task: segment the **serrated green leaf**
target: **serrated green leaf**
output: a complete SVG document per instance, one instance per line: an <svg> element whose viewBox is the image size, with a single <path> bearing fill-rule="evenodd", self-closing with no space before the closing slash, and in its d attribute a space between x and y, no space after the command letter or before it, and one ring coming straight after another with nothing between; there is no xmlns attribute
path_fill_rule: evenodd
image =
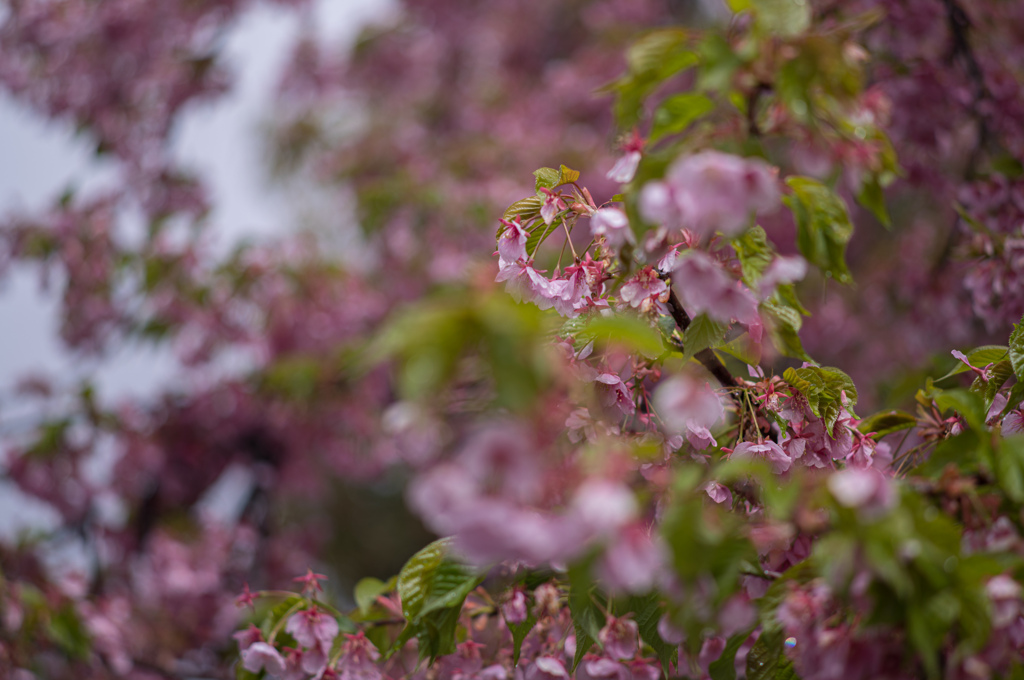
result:
<svg viewBox="0 0 1024 680"><path fill-rule="evenodd" d="M866 434L873 432L878 440L889 434L914 427L917 421L913 415L901 410L888 410L873 414L862 420L858 427L859 431Z"/></svg>
<svg viewBox="0 0 1024 680"><path fill-rule="evenodd" d="M1014 375L1011 363L1007 360L1003 360L991 366L988 370L988 380L982 380L981 376L977 377L972 384L970 391L980 395L984 400L986 409L991 406L993 400L996 394L1002 387L1010 377Z"/></svg>
<svg viewBox="0 0 1024 680"><path fill-rule="evenodd" d="M672 96L663 101L655 110L652 129L648 140L653 143L668 135L676 134L683 131L694 122L714 110L714 103L706 96L700 93L690 92Z"/></svg>
<svg viewBox="0 0 1024 680"><path fill-rule="evenodd" d="M792 195L783 198L792 211L798 227L797 239L799 248L805 258L842 283L848 283L852 280L845 260L846 247L853 234L853 227L842 199L821 182L805 177L790 177L785 182L793 191Z"/></svg>
<svg viewBox="0 0 1024 680"><path fill-rule="evenodd" d="M763 632L753 646L748 654L746 662L747 680L777 680L780 668L784 667L788 661L783 654L784 633L781 631Z"/></svg>
<svg viewBox="0 0 1024 680"><path fill-rule="evenodd" d="M552 189L558 185L561 174L559 170L547 167L543 167L533 172L535 179L535 191L539 192L541 188Z"/></svg>
<svg viewBox="0 0 1024 680"><path fill-rule="evenodd" d="M688 359L705 349L719 347L723 342L728 327L712 319L705 314L701 314L694 318L684 333L683 341L684 353L684 358Z"/></svg>
<svg viewBox="0 0 1024 680"><path fill-rule="evenodd" d="M1007 346L991 345L985 345L973 349L965 353L970 363L977 368L983 368L989 364L1001 361L1007 357L1010 350ZM956 360L956 364L953 369L936 381L936 382L944 380L954 375L960 374L972 370L966 364L959 360Z"/></svg>
<svg viewBox="0 0 1024 680"><path fill-rule="evenodd" d="M720 657L709 665L708 672L712 680L735 680L736 676L735 667L735 658L739 649L750 636L754 629L751 629L735 634L727 639L726 645Z"/></svg>
<svg viewBox="0 0 1024 680"><path fill-rule="evenodd" d="M543 199L537 196L531 196L517 201L511 204L504 212L503 219L510 221L519 216L524 222L536 217L540 214L540 210L543 204ZM500 237L501 230L498 234Z"/></svg>
<svg viewBox="0 0 1024 680"><path fill-rule="evenodd" d="M1024 318L1020 323L1014 325L1014 330L1010 336L1008 350L1009 358L1018 381L1024 382Z"/></svg>
<svg viewBox="0 0 1024 680"><path fill-rule="evenodd" d="M442 563L450 548L453 539L447 538L442 538L430 544L415 554L403 567L397 579L397 588L402 604L403 614L407 620L415 620L422 610L431 592L434 575Z"/></svg>
<svg viewBox="0 0 1024 680"><path fill-rule="evenodd" d="M732 244L737 253L740 262L743 280L750 288L755 289L764 272L773 260L774 252L768 242L766 233L762 227L756 226L744 232L740 237L733 240Z"/></svg>
<svg viewBox="0 0 1024 680"><path fill-rule="evenodd" d="M530 230L525 247L528 256L532 257L542 243L552 234L561 227L561 221L555 220L549 226L542 221L538 221Z"/></svg>
<svg viewBox="0 0 1024 680"><path fill-rule="evenodd" d="M665 642L658 631L658 624L665 610L659 597L653 593L643 597L633 596L627 601L626 610L633 613L633 619L637 625L641 640L653 649L662 666L663 672L667 675L678 648L674 645Z"/></svg>
<svg viewBox="0 0 1024 680"><path fill-rule="evenodd" d="M824 421L828 432L831 432L844 406L840 395L845 392L848 402L846 408L851 410L857 401L858 395L854 384L847 374L836 368L812 366L798 369L787 368L783 375L783 379L802 394L806 398L813 413Z"/></svg>
<svg viewBox="0 0 1024 680"><path fill-rule="evenodd" d="M767 322L766 326L773 343L778 351L784 355L800 359L806 362L813 363L813 359L805 352L799 337L799 331L802 325L802 320L800 311L789 304L781 301L778 291L774 296L761 303L760 308L762 319Z"/></svg>
<svg viewBox="0 0 1024 680"><path fill-rule="evenodd" d="M563 164L560 167L559 185L572 183L578 181L581 172L570 168Z"/></svg>

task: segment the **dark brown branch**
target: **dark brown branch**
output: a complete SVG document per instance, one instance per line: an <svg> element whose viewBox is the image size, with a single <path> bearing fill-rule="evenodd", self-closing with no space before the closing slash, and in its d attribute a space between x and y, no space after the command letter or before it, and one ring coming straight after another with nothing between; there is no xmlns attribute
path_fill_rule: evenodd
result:
<svg viewBox="0 0 1024 680"><path fill-rule="evenodd" d="M722 362L711 349L705 349L695 354L695 358L720 382L723 387L730 388L736 386L736 380ZM674 290L670 288L670 294L668 305L670 313L680 331L685 331L691 323L691 319L681 304Z"/></svg>

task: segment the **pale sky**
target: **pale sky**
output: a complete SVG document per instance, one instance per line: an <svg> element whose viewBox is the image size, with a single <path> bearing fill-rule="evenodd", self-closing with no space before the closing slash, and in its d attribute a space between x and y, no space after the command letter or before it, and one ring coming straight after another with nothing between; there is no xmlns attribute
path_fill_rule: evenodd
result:
<svg viewBox="0 0 1024 680"><path fill-rule="evenodd" d="M173 146L178 158L202 174L213 197L212 227L225 250L240 239L257 239L283 234L295 223L286 194L273 191L263 173L259 129L272 104L273 90L300 26L298 15L279 7L262 4L243 17L228 39L224 55L238 76L233 92L211 104L193 107L180 119ZM27 373L40 373L56 379L57 385L74 385L81 376L93 375L103 401L110 403L129 398L146 398L175 380L177 369L169 350L127 350L99 364L69 357L59 346L57 308L54 297L40 291L37 272L24 268L0 279L0 438L27 428L35 417L10 397L10 385ZM82 192L99 189L115 180L111 166L94 160L89 139L75 135L70 124L47 121L0 92L0 215L40 212L70 185ZM385 21L397 12L397 0L315 0L312 25L325 45L348 47L368 21ZM9 521L16 509L22 511L32 504L10 485L0 482L0 523L0 537L10 537L15 528ZM47 525L45 510L37 507L28 513L37 524Z"/></svg>

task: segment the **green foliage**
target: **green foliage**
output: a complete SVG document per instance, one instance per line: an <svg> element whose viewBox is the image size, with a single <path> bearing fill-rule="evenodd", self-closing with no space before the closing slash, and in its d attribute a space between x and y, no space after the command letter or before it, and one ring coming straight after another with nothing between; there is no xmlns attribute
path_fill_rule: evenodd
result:
<svg viewBox="0 0 1024 680"><path fill-rule="evenodd" d="M845 590L853 573L850 567L850 557L859 555L873 576L869 592L872 610L866 624L888 625L907 631L908 641L930 678L939 676L939 652L954 631L961 650L968 652L978 650L989 634L989 605L985 590L985 580L1005 570L1005 565L985 555L962 555L961 550L961 531L954 521L910 490L903 489L898 504L883 517L865 516L847 508L836 507L832 532L817 543L813 554L821 572L834 588Z"/></svg>
<svg viewBox="0 0 1024 680"><path fill-rule="evenodd" d="M433 401L458 374L467 357L479 357L488 374L494 381L496 404L513 410L528 409L549 378L547 333L549 324L544 314L533 305L517 304L504 294L480 295L463 294L441 294L432 300L421 301L415 307L399 309L369 348L364 365L391 359L396 362L399 389L404 399Z"/></svg>
<svg viewBox="0 0 1024 680"><path fill-rule="evenodd" d="M517 217L524 221L538 217L544 200L538 196L531 196L512 203L503 213L503 219L510 221ZM500 227L497 235L500 236L505 227Z"/></svg>
<svg viewBox="0 0 1024 680"><path fill-rule="evenodd" d="M397 579L397 590L402 603L402 610L407 622L405 630L399 641L415 635L419 643L420 657L432 660L441 655L455 653L455 634L465 597L480 583L482 577L466 566L451 559L449 555L452 539L441 539L430 544L414 555L401 570ZM395 649L399 648L400 643L396 643Z"/></svg>
<svg viewBox="0 0 1024 680"><path fill-rule="evenodd" d="M646 321L637 317L619 313L611 316L593 316L577 333L577 338L581 340L592 339L600 343L616 344L652 358L656 357L664 353L665 349L661 334Z"/></svg>
<svg viewBox="0 0 1024 680"><path fill-rule="evenodd" d="M809 29L811 21L811 8L809 0L728 0L729 6L736 12L751 10L754 15L756 27L767 34L782 37L793 37L801 34Z"/></svg>
<svg viewBox="0 0 1024 680"><path fill-rule="evenodd" d="M666 136L682 132L694 122L713 111L715 107L714 103L706 96L700 93L689 92L671 96L660 103L654 113L653 124L649 139L650 143L654 143Z"/></svg>
<svg viewBox="0 0 1024 680"><path fill-rule="evenodd" d="M532 611L529 611L527 618L523 621L517 624L506 623L512 636L513 644L513 665L517 665L521 652L523 642L527 636L537 624L538 620Z"/></svg>
<svg viewBox="0 0 1024 680"><path fill-rule="evenodd" d="M806 362L814 362L806 352L799 337L799 331L802 325L801 312L790 304L779 301L778 294L772 298L761 303L760 310L773 343L778 351L784 355L800 359Z"/></svg>
<svg viewBox="0 0 1024 680"><path fill-rule="evenodd" d="M802 394L806 398L813 413L825 422L827 430L831 432L844 406L840 394L845 392L848 402L845 407L852 411L858 397L856 388L849 376L841 370L834 368L812 366L798 369L787 368L783 375L783 379Z"/></svg>
<svg viewBox="0 0 1024 680"><path fill-rule="evenodd" d="M709 675L712 680L735 680L736 676L735 667L735 658L739 649L751 635L753 628L733 635L729 637L722 653L718 659L710 664L708 669Z"/></svg>
<svg viewBox="0 0 1024 680"><path fill-rule="evenodd" d="M785 634L780 630L762 633L749 652L746 661L746 676L748 680L796 680L796 675L792 663L783 653Z"/></svg>
<svg viewBox="0 0 1024 680"><path fill-rule="evenodd" d="M375 604L378 597L394 589L397 584L397 577L393 577L386 582L384 582L372 577L368 577L360 580L356 585L354 591L354 598L357 604L360 614L365 616Z"/></svg>
<svg viewBox="0 0 1024 680"><path fill-rule="evenodd" d="M643 36L630 47L627 53L628 72L601 89L616 95L614 110L618 125L623 128L631 128L640 120L645 99L651 94L667 79L695 65L698 61L697 55L688 48L688 35L684 30L672 28L653 31Z"/></svg>
<svg viewBox="0 0 1024 680"><path fill-rule="evenodd" d="M51 613L46 626L47 635L69 656L76 659L85 659L91 654L91 638L76 609L69 601Z"/></svg>
<svg viewBox="0 0 1024 680"><path fill-rule="evenodd" d="M541 188L553 189L558 186L575 182L580 178L580 172L569 168L563 164L559 169L544 167L534 171L535 181L535 191L540 192Z"/></svg>
<svg viewBox="0 0 1024 680"><path fill-rule="evenodd" d="M1008 348L1009 358L1018 381L1024 382L1024 318L1020 323L1014 325L1014 329L1009 339L1009 346Z"/></svg>
<svg viewBox="0 0 1024 680"><path fill-rule="evenodd" d="M843 283L852 281L845 260L846 247L854 231L844 201L825 185L813 179L802 177L790 177L785 182L794 192L783 199L793 212L798 228L797 243L802 254L825 273Z"/></svg>
<svg viewBox="0 0 1024 680"><path fill-rule="evenodd" d="M657 594L653 593L643 597L630 597L626 604L625 610L633 614L633 619L637 624L641 640L652 649L662 665L663 670L667 673L677 651L677 647L664 641L658 631L658 623L665 612L665 608Z"/></svg>
<svg viewBox="0 0 1024 680"><path fill-rule="evenodd" d="M599 644L599 633L605 622L604 614L595 601L598 595L590 576L590 559L569 567L569 590L568 603L573 623L576 640L576 651L571 670L574 671L585 655L595 644Z"/></svg>
<svg viewBox="0 0 1024 680"><path fill-rule="evenodd" d="M728 326L715 321L705 314L700 314L693 320L684 333L683 341L684 353L684 358L688 359L705 349L722 346Z"/></svg>
<svg viewBox="0 0 1024 680"><path fill-rule="evenodd" d="M873 414L862 420L858 426L858 430L863 433L875 433L875 438L880 439L889 434L915 427L917 420L913 415L901 410L887 410Z"/></svg>
<svg viewBox="0 0 1024 680"><path fill-rule="evenodd" d="M972 365L979 368L983 368L989 364L1001 361L1006 358L1009 352L1009 348L1005 346L993 345L985 345L973 349L964 354ZM955 375L963 373L972 369L961 361L956 360L956 365L946 374L937 380L940 381L944 380Z"/></svg>

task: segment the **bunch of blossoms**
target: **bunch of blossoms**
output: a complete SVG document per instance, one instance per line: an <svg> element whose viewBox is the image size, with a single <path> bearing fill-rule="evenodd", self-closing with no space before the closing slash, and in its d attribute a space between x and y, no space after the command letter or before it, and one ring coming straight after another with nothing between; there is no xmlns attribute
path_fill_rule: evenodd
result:
<svg viewBox="0 0 1024 680"><path fill-rule="evenodd" d="M28 544L4 549L5 609L30 612L25 625L11 624L4 639L3 667L32 668L47 677L176 673L213 674L224 648L225 605L244 579L276 584L315 556L331 555L325 543L342 530L288 524L296 506L326 518L339 480L363 480L398 462L426 460L446 436L430 410L395 405L389 369L353 369L347 351L359 345L394 305L421 296L433 283L470 277L464 232L450 227L456 203L433 209L429 230L413 231L424 215L411 195L392 203L405 207L368 240L372 258L389 276L341 270L334 258L305 243L251 250L214 262L201 235L208 199L201 185L172 166L163 145L188 102L216 97L229 83L216 55L217 38L251 2L186 4L23 2L12 8L3 25L2 79L9 90L47 116L71 120L121 165L123 185L102 200L72 194L45 215L19 217L3 225L3 265L40 261L65 288L65 341L73 351L98 357L114 352L126 341L171 342L188 369L186 383L147 403L100 404L89 382L69 388L49 380L33 380L41 423L31 434L3 434L11 482L59 512L61 528ZM659 23L668 15L659 5L616 1L593 2L556 41L519 27L529 14L516 5L437 13L432 3L413 4L405 18L423 46L433 45L441 62L451 53L478 76L431 90L437 99L479 100L476 112L476 128L509 130L501 145L529 157L561 147L579 159L601 149L607 110L589 94L618 67L617 51L600 46L624 42L622 27ZM346 84L382 101L419 92L408 83L429 84L413 66L434 70L423 49L408 53L405 40L384 37L345 73ZM200 516L204 499L222 477L241 471L253 479L226 548L218 525ZM452 167L467 120L451 124L448 135L367 135L366 140L404 141L408 166L429 177L438 167L414 160L421 152ZM453 172L438 172L445 195L498 204L508 194L499 171L511 161L484 150L474 156L481 181L472 191L453 191ZM147 597L154 580L136 581L134 574L156 563L168 574L199 574L198 558L218 564L215 593L207 573L194 593L179 586ZM73 537L82 537L89 563L82 574L53 573L40 556ZM141 207L152 228L142 247L116 237L115 216L125 207ZM240 352L253 363L246 375L211 379L208 367ZM544 107L547 126L537 125L533 93L559 82L560 105ZM495 80L516 84L516 110L492 99ZM473 43L479 31L432 20L433 16L471 20L495 41ZM117 461L112 477L92 477L91 464L112 452ZM46 633L53 620L81 634L54 638ZM315 63L297 69L311 78L285 78L286 83L318 81ZM397 128L429 130L427 119L406 117ZM476 58L499 47L500 54L530 54L530 59ZM436 258L417 257L420 236L435 247ZM364 164L382 157L372 150L351 157ZM414 112L432 108L425 97L414 106L391 109ZM174 559L152 558L159 546L171 546ZM558 13L563 6L537 2L537 11ZM515 119L534 117L528 138ZM568 140L561 134L570 119L578 136ZM338 169L337 162L320 164L325 177ZM539 84L532 74L547 69L551 77ZM174 616L160 614L173 599Z"/></svg>
<svg viewBox="0 0 1024 680"><path fill-rule="evenodd" d="M132 478L126 471L115 483L131 489L132 522L112 530L116 559L100 560L102 574L88 583L93 595L88 603L48 586L44 591L46 606L39 607L38 592L21 585L47 582L34 560L17 561L10 595L5 591L4 612L12 611L5 641L5 662L36 669L40 674L55 677L87 667L93 674L215 674L219 661L217 636L229 615L214 616L224 610L227 590L244 579L280 580L280 573L297 570L304 549L317 548L317 541L278 530L272 541L274 523L266 521L266 503L285 485L310 498L331 493L325 479L331 471L363 471L403 458L422 471L412 488L455 480L457 506L471 514L477 508L487 512L478 525L470 518L446 515L444 506L424 505L428 518L438 530L457 534L456 547L482 552L474 557L508 557L526 565L518 588L493 587L490 601L482 593L473 593L463 615L458 593L479 578L479 571L458 582L458 588L417 610L414 601L417 566L424 560L412 562L404 586L397 586L406 607L384 607L384 621L397 621L380 625L366 625L366 632L338 644L344 646L344 659L333 648L338 636L332 635L332 624L321 620L315 628L323 633L304 636L301 616L293 629L304 638L287 641L286 630L271 642L270 634L281 618L272 619L269 629L261 632L267 645L273 642L291 649L279 653L290 673L308 673L303 669L303 655L317 659L305 665L314 669L310 674L373 673L373 667L390 675L425 673L413 657L440 655L443 673L471 675L498 672L496 665L513 675L516 635L523 635L506 624L525 625L529 631L519 668L532 677L565 677L576 664L576 674L588 673L590 677L628 677L627 672L641 677L648 673L656 656L662 665L696 675L700 673L716 674L730 662L728 650L739 650L752 642L755 633L746 634L751 623L751 599L757 600L758 591L807 557L811 540L825 532L820 504L802 504L795 510L776 497L771 504L758 499L757 486L729 470L710 472L693 484L693 472L682 470L679 461L703 451L709 466L730 455L722 447L733 449L736 469L763 458L772 474L784 480L794 478L813 461L823 468L843 465L859 441L861 453L870 452L877 436L869 436L876 420L868 420L867 430L856 429L850 385L834 372L818 373L813 366L794 368L793 381L765 380L762 375L750 376L753 383L765 383L755 389L726 377L720 381L742 402L728 407L732 420L726 425L719 414L725 396L708 397L715 391L707 374L693 379L690 385L674 381L665 385L667 403L695 404L693 408L680 407L680 413L660 416L658 384L663 370L657 357L668 348L683 344L684 351L698 347L708 333L718 335L710 321L737 324L732 332L748 333L732 349L740 351L752 346L762 320L768 335L793 344L792 304L778 306L789 298L787 282L760 299L772 282L754 255L765 255L762 232L729 225L724 219L736 213L717 204L687 206L688 189L669 176L690 176L700 168L737 166L736 159L702 158L702 162L667 174L636 160L637 144L627 149L628 162L621 164L612 178L615 182L628 181L628 170L634 166L643 187L658 181L669 185L658 189L672 201L648 205L647 219L657 221L659 205L689 216L714 215L723 219L721 226L696 221L678 232L675 224L644 224L637 211L643 191L626 190L625 211L609 208L595 223L591 216L593 235L606 238L605 244L614 254L605 256L598 247L589 260L582 243L573 244L571 266L593 272L593 281L578 301L606 301L610 311L638 310L643 319L657 320L660 331L669 319L678 328L661 341L644 343L645 351L606 349L599 337L580 336L577 328L556 329L558 337L569 341L557 345L566 356L568 378L551 402L537 399L540 415L514 412L523 436L535 446L551 447L551 459L530 454L528 462L539 463L540 479L564 482L565 493L551 493L552 482L544 482L542 492L506 488L489 474L489 468L504 469L500 452L480 456L477 432L467 421L478 420L481 395L488 396L492 381L505 386L507 403L477 424L482 430L502 429L509 420L509 405L534 402L514 395L524 390L529 397L531 365L520 361L515 333L501 335L495 329L515 319L514 313L501 306L473 317L477 327L459 326L473 332L473 340L494 340L490 347L491 371L480 371L479 356L458 366L460 381L437 399L441 391L426 390L434 403L402 403L389 412L391 430L396 431L395 442L381 439L375 415L394 399L391 390L410 390L432 372L423 366L442 366L451 361L447 352L417 355L415 346L403 348L405 364L393 384L391 370L378 370L359 380L360 371L340 369L331 343L374 323L380 308L402 299L416 298L424 290L426 282L456 279L467 260L458 243L463 235L446 225L477 224L476 222L443 218L468 209L482 196L492 201L508 187L494 168L496 155L487 144L457 144L464 129L508 133L500 139L509 146L508 166L550 151L556 143L567 139L581 155L581 149L599 148L605 129L596 125L604 106L589 99L593 75L585 78L579 72L593 73L580 66L580 72L572 68L578 60L596 68L618 68L618 56L603 48L572 54L571 60L552 67L545 98L529 96L537 70L529 67L564 55L561 52L570 43L561 33L555 41L534 30L535 13L523 12L517 3L490 15L451 11L447 3L433 29L420 29L422 50L406 52L405 36L393 38L383 57L394 54L405 78L395 77L395 63L386 59L369 60L363 73L373 75L374 69L387 70L388 78L370 77L367 82L393 81L397 88L389 94L399 98L422 91L405 85L422 84L430 96L415 100L416 106L390 108L378 103L382 110L431 111L431 119L373 118L382 125L394 124L402 134L376 134L352 157L364 166L354 170L336 153L335 164L325 163L320 169L326 174L347 172L364 180L358 187L368 226L380 228L378 242L388 277L361 278L332 276L330 264L295 267L294 262L270 259L230 267L207 287L202 279L208 277L215 267L199 268L201 278L193 287L188 279L171 287L164 301L171 317L184 319L200 316L200 336L227 343L237 342L219 324L237 317L253 323L252 308L266 305L267 316L257 315L254 333L239 336L266 348L272 361L248 380L229 381L187 395L169 395L165 403L115 414L90 412L85 397L81 411L98 422L91 425L98 431L112 424L119 430L129 423L130 460L125 461L123 471L145 470L146 474ZM257 529L254 533L240 528L229 552L256 556L233 564L216 550L196 549L197 560L218 564L219 576L191 562L189 546L198 548L180 534L165 540L172 526L151 530L163 522L171 524L182 508L193 508L198 497L231 462L241 462L259 472L244 521ZM81 525L87 534L108 531L96 525L87 511L85 525L78 524L83 508L91 509L91 488L83 505L80 480L83 478L77 469L77 432L65 426L44 430L52 446L41 451L60 452L60 459L27 461L26 468L34 468L18 480L27 488L58 497L47 480L60 479L68 493L61 494L77 515L68 514L65 521L77 531ZM993 485L990 461L987 469L933 480L944 501L954 504L953 512L970 512L974 484L985 486L986 503L1000 505L998 516L1005 520L1019 501L1008 495L1004 501L1002 486L1012 491L1013 471L1001 468L999 485ZM784 111L779 111L764 92L756 97L746 97L760 89L760 80L744 81L739 72L739 84L745 89L738 100L722 90L723 108L738 110L719 128L718 140L733 139L739 129L749 130L749 119L737 126L737 117L745 114L732 102L747 100L755 128L763 134L774 119L786 124L776 129L781 138L806 128ZM933 392L923 398L919 444L912 442L904 461L918 459L931 446L940 445L957 432L968 435L966 440L956 440L955 446L974 451L968 433L987 431L976 423L966 430L964 417L948 416L950 397L941 408L933 403L943 395ZM584 563L589 548L600 551L594 571L601 580L598 589L591 591L590 584L571 581L556 562L555 580L539 582L532 558L564 555L571 565ZM144 598L153 581L131 582L134 565L124 560L123 569L116 555L140 553L139 562L162 565L153 570L169 577L185 574L185 578L156 589L165 606L174 601L188 614L172 618L164 616L160 605ZM637 9L636 3L596 3L594 11L581 14L591 25L617 26L622 17L653 21L660 15L650 8ZM459 107L447 98L467 93L438 78L416 78L446 72L439 64L460 65L478 74L471 91L490 106ZM550 278L533 269L547 283L548 293L536 299L554 307L557 299L592 325L594 313L576 308L575 292L562 297L573 277L555 264ZM558 199L558 185L548 186L536 200L536 209L546 227L564 227L558 217L566 217L573 203L580 202L574 195ZM502 81L494 75L503 64L526 64L515 91L516 108L487 94L494 88L486 85ZM888 557L904 565L913 558L919 536L876 541L865 552ZM565 549L551 544L572 534L564 529L592 521L598 510L609 510L604 523L612 528L610 534L585 534L588 544L580 547L570 540ZM944 551L926 558L928 563L953 564L953 575L965 578L955 582L971 597L980 591L970 570L958 571L948 540L935 548ZM498 58L475 59L496 43L460 39L480 34L467 28L468 16L491 27L488 34L507 35ZM252 296L242 294L238 304L204 310L194 302L214 290L212 299L231 302L237 289L250 290L245 280L254 272L267 284L252 286ZM58 630L75 630L75 610L89 613L89 633L97 646L97 654L87 650L88 638L46 633L52 621ZM821 43L800 36L770 36L767 41L806 58ZM504 528L500 520L514 518L535 522L538 540L515 534L510 541L495 531ZM991 539L983 517L972 517L974 535L990 553L1007 550L997 530ZM769 620L762 621L758 643L752 643L754 669L766 650L782 652L783 642L764 635ZM920 610L925 599L908 597L905 583L873 601L906 602L908 611ZM293 614L302 612L305 619L332 613L340 629L350 629L342 616L305 600ZM870 499L888 497L876 477L862 478L853 490ZM440 195L428 191L423 196L409 196L409 185L418 186L418 179L438 174ZM677 277L706 281L724 307L713 310L703 287L675 286ZM929 631L935 646L947 651L956 643L944 622ZM643 603L605 600L603 593L616 591L614 585L648 598ZM880 140L852 147L850 157L875 159ZM719 33L710 31L701 73L715 71L713 38ZM895 526L908 526L929 516L910 505ZM401 163L380 163L374 151L384 147L391 159L392 145L404 152ZM431 585L450 581L451 570L421 571ZM391 184L395 166L407 167L416 182ZM1002 423L1019 422L1019 409L1011 405L1012 388L1003 391L1009 410ZM630 59L640 85L652 74L642 59ZM444 211L423 209L433 194L451 198ZM551 445L563 416L570 442L587 446L571 447L561 440ZM842 232L841 220L829 218L835 229L820 229L820 222L812 235L830 237ZM469 157L480 191L468 190L463 182ZM780 422L772 413L756 407L756 402L789 407ZM734 198L744 182L726 183L715 195ZM757 531L730 524L735 506ZM200 526L198 547L218 545L212 534ZM453 629L468 638L470 630L482 633L456 650ZM408 623L408 635L418 637L415 643L406 640L386 659L402 635L399 628ZM762 476L764 497L777 490L774 476ZM690 333L680 332L688 305L695 316ZM999 364L998 356L979 362L972 351L965 354L983 372L988 363ZM415 225L426 224L422 242L436 247L417 249ZM637 637L628 622L635 622L644 646L637 654L630 654ZM768 77L780 67L766 63L775 53L767 49L765 69L756 75ZM749 17L741 17L730 39L744 35ZM741 595L735 577L739 571L758 565L754 575L743 573ZM723 373L707 354L703 355L716 381ZM612 486L596 486L597 503L583 492L610 478ZM429 346L432 351L457 343L448 336ZM574 386L586 395L567 400L562 393ZM696 535L688 527L713 527L721 532ZM597 456L590 453L602 438L612 437L613 445L602 445ZM622 491L623 484L635 495L633 512ZM146 185L147 195L166 195L159 185ZM193 593L180 585L195 580L204 586ZM385 204L385 216L375 223L373 208ZM429 333L411 334L411 341L418 343L432 337ZM776 265L776 270L799 270L797 262ZM433 3L422 3L417 16L422 21ZM880 569L868 578L892 577L893 571ZM590 326L593 335L612 334L598 324ZM638 253L634 261L620 256L624 248ZM676 148L662 154L667 164L676 158ZM469 476L452 469L472 462ZM825 243L827 253L840 247L838 239ZM404 662L396 671L376 664ZM566 99L552 107L551 91ZM440 426L434 416L438 410L448 416ZM795 441L787 448L771 435ZM527 25L524 30L512 30L515 19ZM160 560L145 553L160 546ZM167 630L188 631L188 636L172 636ZM529 613L539 620L535 628L529 628ZM332 651L321 668L329 638ZM489 623L497 631L494 638L486 636ZM575 126L573 135L565 135L568 121ZM557 11L557 5L545 3L544 11ZM751 202L759 201L767 195L759 190ZM658 569L651 567L670 563L656 579ZM524 54L536 62L506 56ZM676 267L676 257L682 255L685 267ZM587 261L609 263L603 270ZM431 252L435 257L415 257L418 252ZM555 407L569 402L571 413ZM755 179L764 179L753 161ZM834 503L825 510L841 515ZM694 134L687 143L699 140L704 133ZM619 527L623 517L637 519ZM792 463L794 459L809 461L807 466ZM967 411L970 399L957 403ZM158 262L175 260L173 252ZM696 308L706 305L702 320ZM841 592L843 583L834 584L833 591ZM696 509L685 501L699 499ZM219 596L208 588L215 581ZM651 621L663 622L652 632ZM738 563L736 553L750 558ZM909 591L918 596L916 581ZM831 624L821 628L827 638ZM767 261L781 259L769 252ZM916 671L916 660L905 661ZM597 203L585 202L597 213ZM199 624L218 621L212 628ZM438 59L419 59L433 53ZM367 165L377 172L361 172ZM189 340L190 346L208 344ZM766 22L754 22L758 31ZM751 313L753 299L758 318ZM290 615L279 629L289 626ZM972 662L973 673L982 666ZM672 272L672 285L664 277ZM657 160L658 149L648 159ZM1001 455L998 461L1015 460ZM144 618L152 625L138 625ZM475 645L487 645L482 653ZM517 479L536 479L522 474ZM445 147L452 143L451 157ZM436 173L441 164L447 172ZM716 186L710 177L706 186Z"/></svg>
<svg viewBox="0 0 1024 680"><path fill-rule="evenodd" d="M482 351L486 372L506 413L491 420L454 421L454 446L442 446L422 465L409 489L409 503L434 531L448 536L413 557L392 584L370 581L356 589L364 604L340 621L354 630L333 662L306 675L350 674L356 668L370 677L418 677L412 656L456 677L649 677L659 664L664 672L711 678L739 663L752 678L766 665L785 671L789 663L804 677L917 677L942 667L1005 670L1022 661L1010 640L1021 621L1019 589L1007 575L1019 558L1005 552L1004 544L968 553L961 548L958 528L910 486L893 480L938 447L915 484L948 499L965 492L950 482L942 449L998 442L1000 417L1012 427L1020 398L1008 384L1018 370L1009 356L1022 339L962 354L962 368L979 382L976 391L942 390L932 384L919 396L921 416L888 410L862 420L853 413L858 391L842 371L807 363L786 369L781 378L748 363L750 381L732 378L720 355L705 347L694 353L697 323L717 323L748 339L748 347L767 338L760 317L807 272L803 259L775 255L762 233L733 217L778 207L776 174L763 162L710 151L680 157L671 163L663 178L636 189L639 214L695 219L694 230L664 221L644 240L626 213L613 206L597 207L569 168L537 170L537 195L514 204L498 232L498 279L510 294L548 314L555 352L543 353L544 336L519 338L542 353L515 366L534 377L535 393L517 402L512 386L524 382L504 369L514 356ZM557 223L577 267L590 261L598 272L578 296L586 304L566 305L574 273L556 263L551 276L532 266L545 238ZM404 340L391 349L406 372L431 353L441 307L398 326ZM316 648L312 637L292 651L257 641L242 663L282 678ZM450 316L463 335L504 309L507 324L534 314L497 302L469 303ZM981 482L992 499L1020 503L1011 475ZM883 437L915 428L918 443L901 455ZM590 244L578 252L571 236L580 219L590 219ZM666 358L673 353L696 358L706 372L701 378ZM480 381L480 365L467 375L456 367L447 379ZM949 612L924 621L942 597L952 601ZM481 346L503 346L490 333L476 328ZM725 226L713 231L693 216L712 215ZM652 298L652 305L632 304L638 288ZM690 192L701 180L722 188ZM993 517L972 516L980 532ZM939 576L928 571L942 560L948 570ZM755 266L749 241L761 244Z"/></svg>

